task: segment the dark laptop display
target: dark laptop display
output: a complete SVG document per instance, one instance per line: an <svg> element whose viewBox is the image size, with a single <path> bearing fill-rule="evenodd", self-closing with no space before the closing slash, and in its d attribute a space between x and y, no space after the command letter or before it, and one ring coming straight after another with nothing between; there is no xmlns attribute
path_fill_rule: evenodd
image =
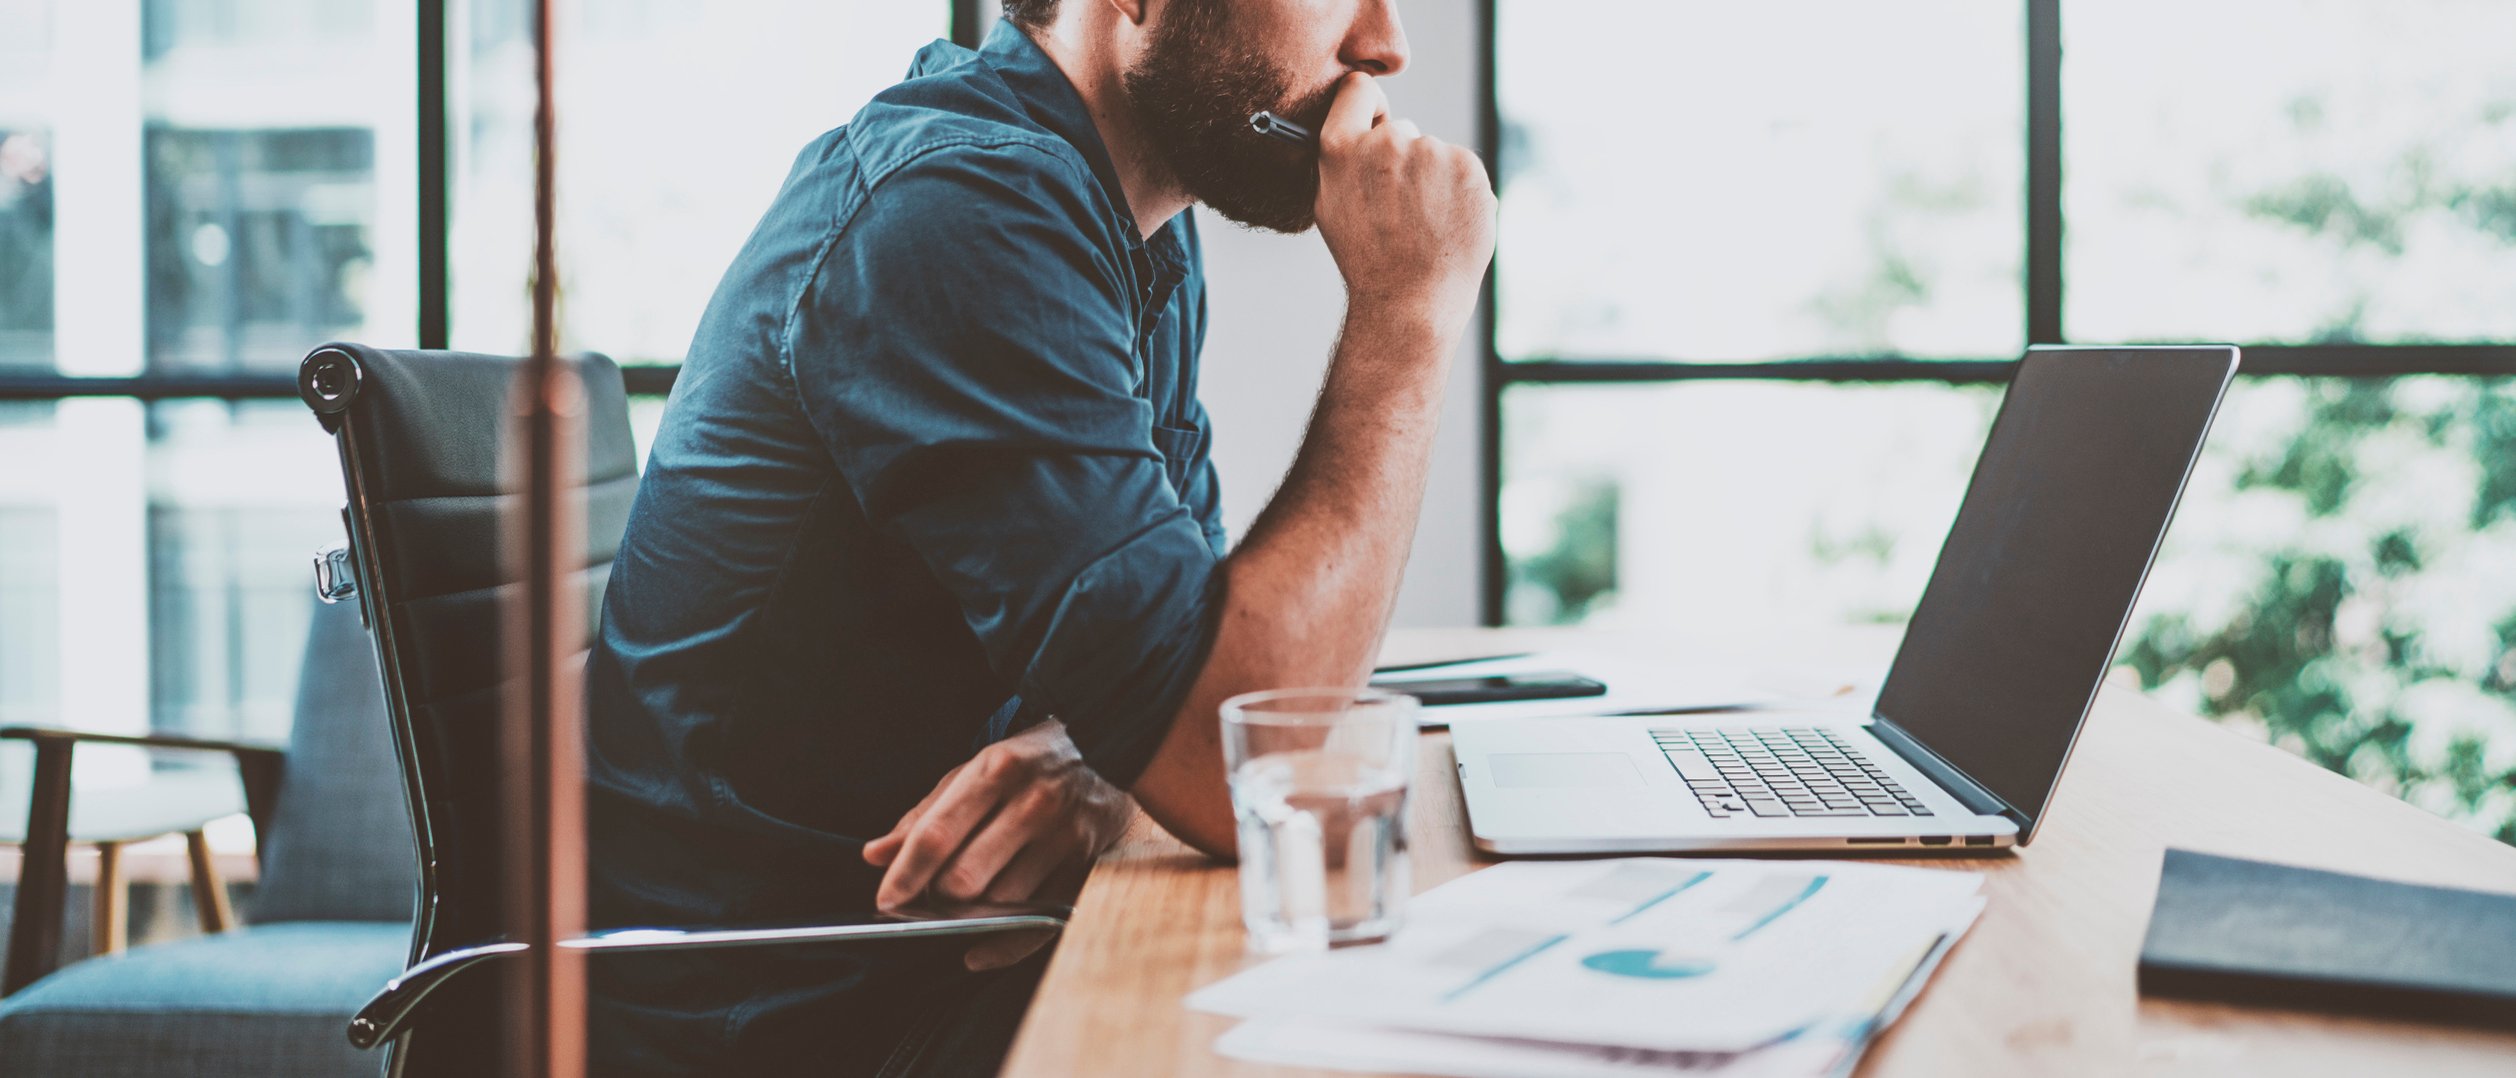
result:
<svg viewBox="0 0 2516 1078"><path fill-rule="evenodd" d="M2237 360L2233 348L2038 349L2020 363L1950 533L1879 698L1876 715L1899 727L2001 799L2020 817L2022 842L2041 816L2120 637Z"/></svg>

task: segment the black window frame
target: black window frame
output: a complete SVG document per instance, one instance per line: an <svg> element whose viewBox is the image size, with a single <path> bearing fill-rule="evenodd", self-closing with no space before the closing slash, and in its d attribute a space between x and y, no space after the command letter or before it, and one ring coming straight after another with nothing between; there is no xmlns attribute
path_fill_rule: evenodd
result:
<svg viewBox="0 0 2516 1078"><path fill-rule="evenodd" d="M1496 337L1500 299L1498 271L1489 268L1481 317L1479 509L1480 623L1503 626L1509 570L1500 532L1504 395L1515 385L1666 383L1702 380L1765 380L1831 383L1936 383L1952 385L2006 383L2015 361L1947 361L1896 355L1810 357L1760 362L1607 361L1570 357L1505 360ZM2064 326L2062 0L2020 0L2024 4L2026 124L2025 338L2028 346L2071 343ZM2479 376L2516 374L2516 343L2432 344L2254 344L2239 341L2245 355L2239 377L2250 379L2313 376L2375 379L2427 374ZM1497 13L1502 0L1479 0L1479 149L1493 176L1503 176Z"/></svg>
<svg viewBox="0 0 2516 1078"><path fill-rule="evenodd" d="M1838 383L2005 383L2012 361L1935 361L1899 355L1829 356L1746 363L1601 360L1567 357L1506 361L1497 348L1498 279L1490 268L1480 317L1479 486L1479 620L1487 626L1502 625L1508 570L1499 530L1503 395L1518 385L1641 384L1709 380L1769 380ZM2025 7L2026 113L2026 340L2030 344L2069 344L2063 323L2062 0L2021 0ZM449 0L416 0L418 169L418 347L442 350L450 342L448 55ZM2516 375L2516 344L2240 344L2246 348L2242 377L2329 376L2373 379L2417 374ZM157 373L107 377L0 371L0 401L49 401L82 397L116 397L151 402L182 399L243 400L294 399L294 377L277 373ZM1477 0L1478 147L1494 176L1502 175L1496 20L1500 0ZM985 0L949 0L952 39L975 48L989 19ZM669 393L678 364L625 366L626 387L635 396Z"/></svg>
<svg viewBox="0 0 2516 1078"><path fill-rule="evenodd" d="M415 342L422 349L448 349L451 341L449 216L452 138L448 48L452 14L463 0L414 0L416 26L417 272ZM128 399L148 405L174 401L209 401L227 404L296 400L299 395L293 371L298 356L324 342L307 339L297 354L282 357L256 353L249 358L270 364L259 370L187 369L183 364L157 364L153 348L144 347L140 374L112 376L59 374L60 353L56 344L52 370L0 367L0 404L19 402L45 403L84 398ZM624 366L622 374L632 397L653 397L668 394L680 370L678 361ZM985 21L984 0L948 0L951 40L975 48ZM152 650L183 628L163 621L164 613L183 598L152 585L145 629ZM153 504L145 525L153 533L146 542L153 580L164 549L158 538L161 516ZM148 721L156 723L163 713L158 685L149 687ZM152 663L152 678L162 678L168 666ZM134 41L135 48L154 48L163 43ZM147 214L149 206L134 204L131 213ZM230 670L229 685L242 684Z"/></svg>

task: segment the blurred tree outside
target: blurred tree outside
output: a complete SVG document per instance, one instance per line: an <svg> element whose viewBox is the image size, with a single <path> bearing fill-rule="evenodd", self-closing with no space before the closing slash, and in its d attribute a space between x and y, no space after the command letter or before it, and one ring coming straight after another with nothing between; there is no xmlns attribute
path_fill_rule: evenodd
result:
<svg viewBox="0 0 2516 1078"><path fill-rule="evenodd" d="M2516 384L2435 376L2392 380L2286 380L2246 403L2289 416L2236 447L2235 489L2225 493L2249 521L2279 523L2169 539L2184 559L2228 574L2229 602L2191 593L2162 595L2121 656L2146 689L2226 723L2252 730L2320 765L2516 844ZM2180 522L2207 517L2189 502Z"/></svg>
<svg viewBox="0 0 2516 1078"><path fill-rule="evenodd" d="M1595 477L1573 484L1550 516L1550 534L1541 550L1509 559L1511 579L1507 596L1512 624L1578 624L1614 601L1617 586L1618 528L1620 489L1613 480Z"/></svg>
<svg viewBox="0 0 2516 1078"><path fill-rule="evenodd" d="M2076 340L2508 344L2516 292L2516 93L2502 60L2509 4L2358 5L2267 0L2192 8L2166 0L2116 1L2068 11L2065 319ZM2516 844L2516 379L2419 374L2390 377L2240 376L2165 544L2118 658L2152 694L2483 832ZM1594 129L1594 96L1553 101L1547 80L1504 81L1505 228L1500 345L1507 358L1984 357L2012 352L1980 326L2014 326L2016 160L1967 140L1979 128L2007 141L2013 117L1960 111L1868 118L1830 106L1797 114L1789 88L1724 100L1718 115L1762 124L1743 133L1706 125L1698 141L1749 148L1738 173L1770 188L1744 193L1702 184L1648 200L1599 178L1668 175L1613 156L1631 144ZM1998 396L1993 388L1912 385L1860 407L1810 407L1815 396L1747 396L1729 434L1762 450L1723 457L1665 428L1722 421L1674 392L1632 387L1629 406L1585 390L1527 387L1506 428L1501 506L1508 624L1711 624L1778 608L1849 624L1903 621L1936 552L1958 492ZM1650 572L1698 518L1772 539L1739 588L1706 588L1703 572ZM1857 186L1799 185L1787 151L1843 115L1865 157ZM1780 429L1841 450L1843 466L1906 484L1875 498L1809 481ZM1738 273L1719 222L1661 208L1670 203L1732 207L1727 217L1771 226L1744 251L1786 251L1792 273ZM2207 79L2154 78L2230 34L2276 42ZM1618 17L1704 18L1711 6L1632 3ZM1574 56L1571 46L1504 37L1504 49L1540 59ZM2163 45L2153 30L2162 17L2200 29ZM1848 400L1878 388L1810 382ZM1979 401L1980 421L1934 402ZM1761 587L1771 602L1752 612L1740 596ZM1733 32L1765 16L1722 12Z"/></svg>
<svg viewBox="0 0 2516 1078"><path fill-rule="evenodd" d="M2516 844L2516 385L2505 379L2411 376L2392 379L2264 379L2239 387L2251 424L2214 434L2214 450L2231 456L2232 491L2194 491L2182 519L2222 516L2246 522L2203 534L2170 536L2170 553L2225 575L2186 594L2162 594L2121 657L2147 688L2229 724L2251 728L2306 759ZM2242 198L2244 213L2316 236L2338 259L2399 256L2407 235L2447 225L2516 248L2516 175L2493 184L2451 179L2436 165L2453 147L2412 145L2380 179L2317 173ZM2362 340L2358 304L2345 306L2320 334L2330 341ZM2291 119L2311 125L2321 110L2302 100ZM2507 117L2498 111L2461 130L2493 130ZM2224 513L2196 499L2228 498Z"/></svg>

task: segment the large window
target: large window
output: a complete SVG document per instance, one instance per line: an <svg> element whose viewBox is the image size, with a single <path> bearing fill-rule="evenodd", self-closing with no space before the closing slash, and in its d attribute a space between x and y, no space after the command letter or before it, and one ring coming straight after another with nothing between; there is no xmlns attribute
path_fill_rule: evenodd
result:
<svg viewBox="0 0 2516 1078"><path fill-rule="evenodd" d="M2153 688L2426 805L2516 838L2516 491L2516 384L2516 223L2516 4L2494 0L1810 0L1489 0L1502 219L1491 392L1489 616L1518 623L1777 625L1902 619L1925 576L2010 358L2028 341L2224 339L2247 345L2247 366L2152 585L2124 659ZM525 0L0 0L0 628L0 720L277 736L296 672L305 553L335 535L338 479L287 378L306 349L327 338L518 351L525 341L530 249L530 72ZM807 138L843 120L935 36L975 36L983 0L565 0L560 4L562 340L633 363L647 420L719 273Z"/></svg>
<svg viewBox="0 0 2516 1078"><path fill-rule="evenodd" d="M1498 11L1498 79L1507 181L1501 240L1499 350L1508 359L1728 361L1863 355L2014 358L2021 342L2022 38L2016 5L1968 0L1741 4L1704 0L1590 0L1576 4L1505 2ZM1648 43L1649 64L1608 60L1599 49L1606 35Z"/></svg>
<svg viewBox="0 0 2516 1078"><path fill-rule="evenodd" d="M2154 0L2092 0L2065 5L2064 102L2067 323L2072 336L2092 340L2222 339L2264 344L2516 341L2516 113L2516 6L2497 0L2225 0L2204 4Z"/></svg>
<svg viewBox="0 0 2516 1078"><path fill-rule="evenodd" d="M918 48L949 33L952 11L942 0L903 3L878 0L559 0L558 209L563 342L632 364L678 364L718 280L808 141L845 121L873 94L903 78ZM533 83L529 4L521 0L472 0L456 74L452 336L455 347L514 353L529 342Z"/></svg>
<svg viewBox="0 0 2516 1078"><path fill-rule="evenodd" d="M520 352L527 345L532 222L532 54L525 0L0 0L0 449L0 721L273 738L287 734L311 593L308 554L338 539L341 490L330 443L295 398L292 374L304 353L328 339ZM974 4L864 0L564 0L558 6L564 343L641 364L639 414L650 421L714 283L804 144L903 74L919 46L976 21ZM85 752L110 781L139 761Z"/></svg>
<svg viewBox="0 0 2516 1078"><path fill-rule="evenodd" d="M273 738L285 735L303 641L306 554L336 534L340 487L321 436L278 397L300 353L333 335L411 343L408 261L418 238L407 229L412 176L386 167L409 156L413 127L407 83L414 12L409 0L4 0L0 41L0 388L0 523L0 721ZM107 778L136 776L139 757L83 752L82 767ZM211 385L208 398L168 399L174 382Z"/></svg>
<svg viewBox="0 0 2516 1078"><path fill-rule="evenodd" d="M1493 345L1489 617L1511 623L1731 626L1903 621L1918 597L2013 357L2024 343L2208 340L2245 344L2247 361L2146 594L2122 659L2149 688L2367 782L2516 842L2516 575L2516 385L2516 281L2516 6L2495 0L2229 0L2200 6L2163 0L1789 0L1752 6L1693 0L1494 0L1494 126L1503 202ZM1602 60L1606 38L1646 42L1649 65Z"/></svg>
<svg viewBox="0 0 2516 1078"><path fill-rule="evenodd" d="M0 23L13 29L0 37L0 372L50 366L54 317L53 267L54 191L52 180L52 112L46 99L51 80L49 40L52 31L51 0L0 0Z"/></svg>

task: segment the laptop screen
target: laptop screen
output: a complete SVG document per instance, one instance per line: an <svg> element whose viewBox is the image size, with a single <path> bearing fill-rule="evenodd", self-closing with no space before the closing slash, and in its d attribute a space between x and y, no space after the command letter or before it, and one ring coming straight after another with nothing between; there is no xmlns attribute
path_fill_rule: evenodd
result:
<svg viewBox="0 0 2516 1078"><path fill-rule="evenodd" d="M1957 515L1879 698L1876 711L2027 816L2025 831L2043 814L2080 725L2106 670L2237 359L2233 347L2033 349L2017 368Z"/></svg>

